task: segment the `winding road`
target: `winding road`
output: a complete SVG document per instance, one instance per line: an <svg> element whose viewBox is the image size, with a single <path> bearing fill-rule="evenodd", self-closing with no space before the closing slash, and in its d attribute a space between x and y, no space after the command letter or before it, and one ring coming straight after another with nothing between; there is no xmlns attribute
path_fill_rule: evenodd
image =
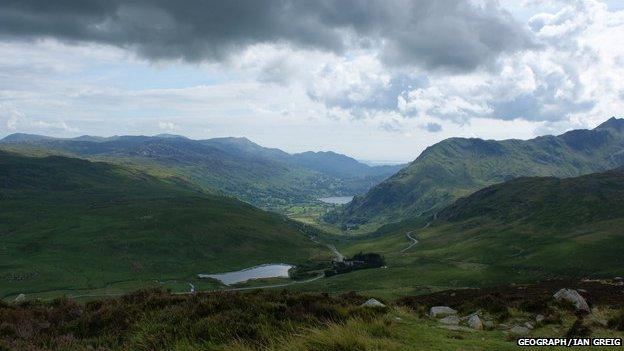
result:
<svg viewBox="0 0 624 351"><path fill-rule="evenodd" d="M412 241L410 245L400 251L401 253L405 252L411 248L418 243L417 239L411 236L416 230L411 230L413 231L406 232L406 237L410 240ZM437 219L437 214L438 213L434 214L433 219L425 224L422 228L421 228L417 230L422 230L428 228L431 224L433 220Z"/></svg>
<svg viewBox="0 0 624 351"><path fill-rule="evenodd" d="M406 235L407 238L413 242L409 245L409 246L405 248L400 251L401 253L406 251L418 243L418 240L412 237L411 234L415 231L409 231L411 232L407 232Z"/></svg>

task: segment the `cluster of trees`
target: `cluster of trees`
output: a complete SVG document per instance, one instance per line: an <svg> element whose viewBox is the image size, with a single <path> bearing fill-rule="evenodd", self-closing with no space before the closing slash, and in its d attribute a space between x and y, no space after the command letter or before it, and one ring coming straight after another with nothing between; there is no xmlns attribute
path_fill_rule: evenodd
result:
<svg viewBox="0 0 624 351"><path fill-rule="evenodd" d="M332 268L325 270L324 274L327 277L339 274L347 273L355 270L371 268L377 268L385 266L385 262L384 258L380 254L374 253L364 253L360 252L352 257L339 262L337 261L332 263Z"/></svg>

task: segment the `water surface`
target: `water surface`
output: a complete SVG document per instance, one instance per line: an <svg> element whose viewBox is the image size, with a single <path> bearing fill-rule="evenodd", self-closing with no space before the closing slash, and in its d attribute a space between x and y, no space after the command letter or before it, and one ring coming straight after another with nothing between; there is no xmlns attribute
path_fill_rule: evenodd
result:
<svg viewBox="0 0 624 351"><path fill-rule="evenodd" d="M353 198L355 196L340 196L338 197L329 197L319 198L320 201L331 204L346 204L350 202Z"/></svg>
<svg viewBox="0 0 624 351"><path fill-rule="evenodd" d="M252 279L271 278L282 277L287 278L289 277L288 273L289 269L295 267L288 264L283 264L266 264L236 271L214 274L198 274L199 278L210 278L218 280L226 285L230 285L247 281Z"/></svg>

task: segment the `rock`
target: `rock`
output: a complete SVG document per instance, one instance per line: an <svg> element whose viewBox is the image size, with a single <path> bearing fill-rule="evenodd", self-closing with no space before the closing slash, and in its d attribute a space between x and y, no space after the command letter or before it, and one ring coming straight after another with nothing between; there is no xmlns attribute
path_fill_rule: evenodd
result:
<svg viewBox="0 0 624 351"><path fill-rule="evenodd" d="M624 279L624 278L617 276L619 277L615 277L614 280L619 281L623 281Z"/></svg>
<svg viewBox="0 0 624 351"><path fill-rule="evenodd" d="M527 322L523 325L527 328L531 330L534 329L533 323L532 325L530 322Z"/></svg>
<svg viewBox="0 0 624 351"><path fill-rule="evenodd" d="M382 308L387 306L373 298L372 298L368 300L361 305L363 307L369 307Z"/></svg>
<svg viewBox="0 0 624 351"><path fill-rule="evenodd" d="M483 323L478 315L474 314L468 319L468 326L473 329L479 330L483 329Z"/></svg>
<svg viewBox="0 0 624 351"><path fill-rule="evenodd" d="M21 302L26 300L26 295L22 293L18 295L14 300L14 302Z"/></svg>
<svg viewBox="0 0 624 351"><path fill-rule="evenodd" d="M573 303L577 310L580 310L588 312L591 311L586 301L576 290L564 288L556 292L553 296L558 302L564 300Z"/></svg>
<svg viewBox="0 0 624 351"><path fill-rule="evenodd" d="M436 306L431 307L429 316L433 318L438 318L451 315L456 315L457 311L447 306Z"/></svg>
<svg viewBox="0 0 624 351"><path fill-rule="evenodd" d="M484 320L482 323L484 328L489 330L490 329L494 329L494 322L490 320Z"/></svg>
<svg viewBox="0 0 624 351"><path fill-rule="evenodd" d="M523 326L521 326L515 325L517 326L513 326L509 331L511 334L516 335L525 335L529 334L530 330L527 328Z"/></svg>
<svg viewBox="0 0 624 351"><path fill-rule="evenodd" d="M459 325L459 323L460 321L458 317L454 315L449 315L451 316L447 316L439 320L440 323L448 325Z"/></svg>
<svg viewBox="0 0 624 351"><path fill-rule="evenodd" d="M535 316L535 319L536 323L540 323L544 321L545 320L545 316L541 314L539 314Z"/></svg>

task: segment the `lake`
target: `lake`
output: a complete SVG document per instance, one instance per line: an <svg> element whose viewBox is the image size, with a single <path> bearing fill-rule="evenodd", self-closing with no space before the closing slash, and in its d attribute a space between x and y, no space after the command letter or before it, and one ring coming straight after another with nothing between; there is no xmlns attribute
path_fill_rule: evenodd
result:
<svg viewBox="0 0 624 351"><path fill-rule="evenodd" d="M317 199L325 203L334 204L346 204L350 202L353 198L355 196L341 196L339 197L329 197L321 198Z"/></svg>
<svg viewBox="0 0 624 351"><path fill-rule="evenodd" d="M247 281L252 279L269 278L275 278L280 277L287 278L289 277L288 273L289 269L293 268L293 265L285 264L266 264L257 266L236 271L214 274L198 274L198 278L210 278L218 280L226 285L230 285Z"/></svg>

